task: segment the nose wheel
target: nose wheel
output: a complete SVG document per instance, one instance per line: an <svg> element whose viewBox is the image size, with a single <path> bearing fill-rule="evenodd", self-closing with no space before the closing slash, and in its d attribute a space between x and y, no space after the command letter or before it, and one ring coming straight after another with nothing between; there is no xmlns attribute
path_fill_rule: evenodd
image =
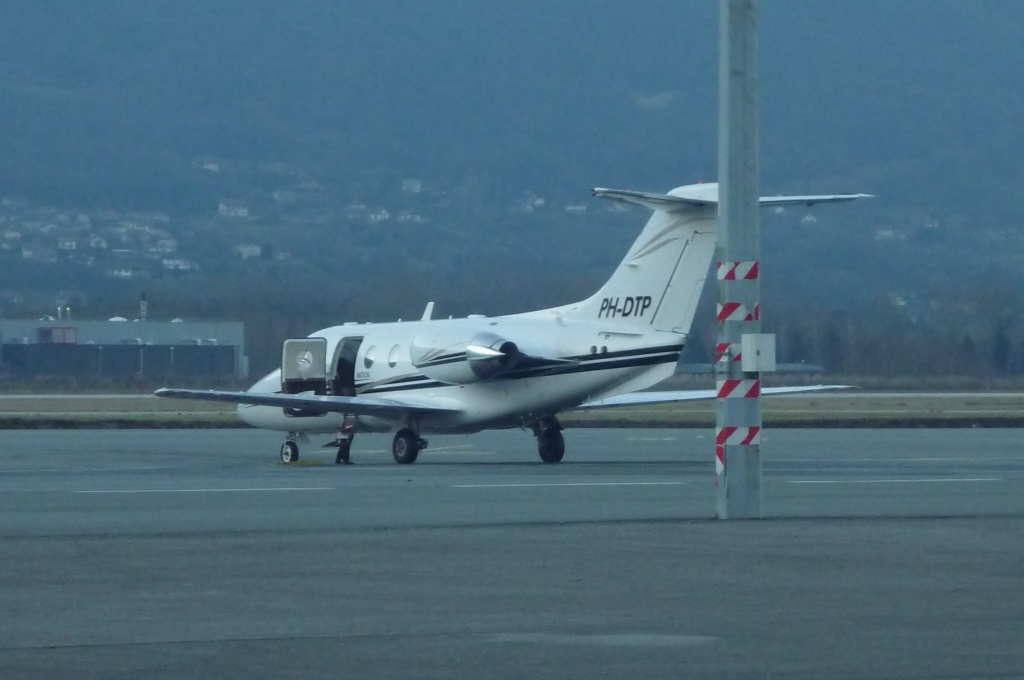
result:
<svg viewBox="0 0 1024 680"><path fill-rule="evenodd" d="M280 458L282 463L291 463L299 460L299 449L297 444L293 439L288 439L282 445L280 451Z"/></svg>

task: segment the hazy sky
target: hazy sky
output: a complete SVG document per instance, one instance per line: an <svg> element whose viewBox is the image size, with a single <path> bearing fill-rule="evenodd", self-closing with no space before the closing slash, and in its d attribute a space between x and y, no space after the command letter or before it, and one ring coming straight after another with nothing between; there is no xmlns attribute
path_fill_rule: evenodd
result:
<svg viewBox="0 0 1024 680"><path fill-rule="evenodd" d="M26 157L56 162L69 147L75 159L106 154L139 171L203 152L372 167L383 162L399 173L450 174L490 168L501 177L526 173L583 186L599 183L665 185L714 175L717 68L717 4L708 0L515 2L308 2L187 0L135 3L93 1L27 2L7 0L0 11L0 109L9 133L0 142L0 182ZM934 170L910 189L958 175L967 183L1017 166L1024 66L1024 3L1008 0L790 0L761 3L762 157L766 185L790 185L873 175L881 185L898 177L900 163L921 162Z"/></svg>

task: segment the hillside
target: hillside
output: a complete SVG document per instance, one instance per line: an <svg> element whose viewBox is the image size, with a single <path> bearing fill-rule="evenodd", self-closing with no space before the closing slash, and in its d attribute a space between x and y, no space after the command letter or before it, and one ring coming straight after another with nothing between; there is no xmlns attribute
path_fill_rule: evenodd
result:
<svg viewBox="0 0 1024 680"><path fill-rule="evenodd" d="M448 301L450 313L512 311L588 293L614 266L645 216L639 211L617 212L587 196L592 185L658 190L715 176L717 9L708 2L454 4L325 2L166 2L113 4L88 1L10 5L0 33L0 232L0 306L16 314L68 298L98 314L148 288L178 300L218 291L199 313L238 309L237 290L272 297L274 289L335 289L313 295L293 324L302 328L321 316L376 318L413 314L428 296ZM948 291L1024 284L1024 201L1019 114L1024 108L1024 50L1016 29L1024 23L1024 5L1012 2L965 3L952 0L761 3L762 185L765 193L864 191L879 197L858 205L791 211L765 217L766 301L850 311L886 300L909 318L923 318Z"/></svg>

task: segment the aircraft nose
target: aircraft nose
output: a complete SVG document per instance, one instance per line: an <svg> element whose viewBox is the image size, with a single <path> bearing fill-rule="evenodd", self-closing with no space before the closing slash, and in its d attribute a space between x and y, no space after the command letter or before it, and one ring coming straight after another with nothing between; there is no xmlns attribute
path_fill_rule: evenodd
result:
<svg viewBox="0 0 1024 680"><path fill-rule="evenodd" d="M236 408L237 417L243 422L257 428L269 428L274 429L274 425L282 412L280 408L246 404L239 404ZM280 389L280 370L278 369L266 375L250 387L247 391L251 393L274 393Z"/></svg>
<svg viewBox="0 0 1024 680"><path fill-rule="evenodd" d="M254 421L254 411L256 407L244 404L239 404L236 408L236 413L240 420L251 426L258 426Z"/></svg>

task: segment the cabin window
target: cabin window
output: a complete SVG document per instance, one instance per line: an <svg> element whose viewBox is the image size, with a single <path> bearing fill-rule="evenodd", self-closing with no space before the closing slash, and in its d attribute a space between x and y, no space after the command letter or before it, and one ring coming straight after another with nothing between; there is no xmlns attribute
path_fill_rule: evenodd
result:
<svg viewBox="0 0 1024 680"><path fill-rule="evenodd" d="M590 354L596 354L597 352L597 346L591 346L590 349Z"/></svg>
<svg viewBox="0 0 1024 680"><path fill-rule="evenodd" d="M608 350L607 346L602 346L600 350L600 353L603 354L607 354Z"/></svg>
<svg viewBox="0 0 1024 680"><path fill-rule="evenodd" d="M375 346L371 346L365 352L363 361L364 365L367 369L371 368L375 360L375 356L376 350Z"/></svg>
<svg viewBox="0 0 1024 680"><path fill-rule="evenodd" d="M397 364L399 359L400 353L400 345L394 345L391 349L388 355L388 366L394 368Z"/></svg>

